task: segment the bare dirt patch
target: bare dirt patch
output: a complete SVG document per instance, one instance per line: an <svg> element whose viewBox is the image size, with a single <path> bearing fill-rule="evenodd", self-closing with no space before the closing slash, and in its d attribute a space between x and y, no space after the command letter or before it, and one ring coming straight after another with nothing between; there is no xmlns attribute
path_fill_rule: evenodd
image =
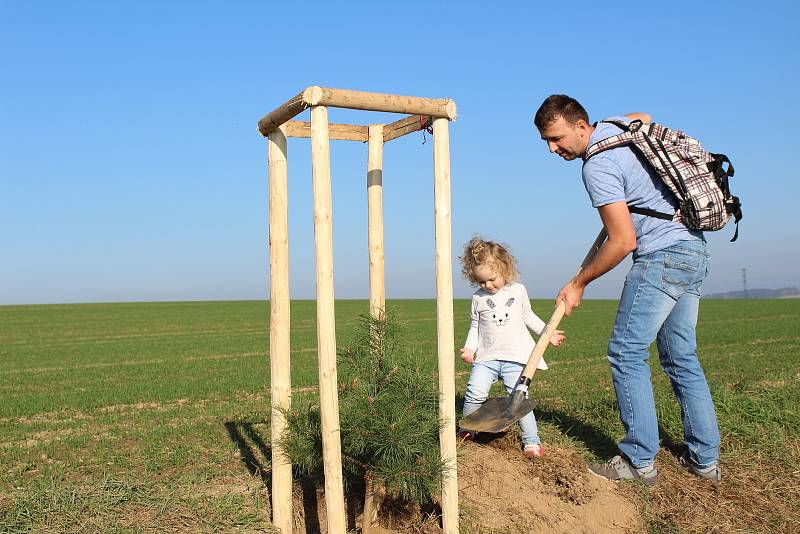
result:
<svg viewBox="0 0 800 534"><path fill-rule="evenodd" d="M643 532L644 528L635 504L618 491L617 485L590 475L583 460L572 451L548 447L543 458L531 460L523 456L515 443L503 450L495 446L468 444L461 447L459 462L459 495L461 505L465 512L465 522L469 532L548 533L590 533Z"/></svg>
<svg viewBox="0 0 800 534"><path fill-rule="evenodd" d="M523 456L514 437L508 436L484 444L466 443L459 446L458 477L462 532L475 534L526 533L564 533L575 534L630 533L645 532L645 527L635 504L620 486L589 475L583 460L572 451L549 447L544 458L531 460ZM428 510L417 507L403 508L389 503L384 505L376 532L383 534L440 533L441 529L435 505ZM295 490L295 533L326 532L324 502L324 494L312 488L298 486ZM348 497L349 528L360 525L360 504L364 494L351 487L354 494Z"/></svg>

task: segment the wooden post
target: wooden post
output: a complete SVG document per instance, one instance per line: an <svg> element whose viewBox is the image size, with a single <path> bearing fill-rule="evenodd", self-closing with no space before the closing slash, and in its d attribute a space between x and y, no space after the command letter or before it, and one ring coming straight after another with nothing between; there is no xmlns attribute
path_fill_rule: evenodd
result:
<svg viewBox="0 0 800 534"><path fill-rule="evenodd" d="M280 127L269 134L268 147L269 187L269 244L270 278L270 335L269 348L271 395L272 491L272 523L284 534L291 534L293 521L292 510L292 474L291 465L277 444L287 425L280 408L289 409L291 400L290 353L290 315L287 196L287 144L284 130Z"/></svg>
<svg viewBox="0 0 800 534"><path fill-rule="evenodd" d="M369 126L367 187L368 191L368 239L369 261L370 299L370 312L373 317L381 317L385 309L384 268L384 242L382 196L383 128L383 124L374 124Z"/></svg>
<svg viewBox="0 0 800 534"><path fill-rule="evenodd" d="M443 118L433 119L434 155L435 238L436 257L437 320L438 363L440 396L439 415L444 422L440 430L440 441L441 455L446 471L443 483L442 498L443 525L445 534L457 534L459 529L457 467L456 460L454 339L451 243L451 194L450 175L449 130L448 120Z"/></svg>
<svg viewBox="0 0 800 534"><path fill-rule="evenodd" d="M346 526L342 476L336 353L333 270L332 223L332 203L330 171L330 148L328 126L328 109L324 106L316 106L311 108L311 143L314 210L314 229L316 249L317 319L319 379L325 491L328 532L332 534L346 534Z"/></svg>

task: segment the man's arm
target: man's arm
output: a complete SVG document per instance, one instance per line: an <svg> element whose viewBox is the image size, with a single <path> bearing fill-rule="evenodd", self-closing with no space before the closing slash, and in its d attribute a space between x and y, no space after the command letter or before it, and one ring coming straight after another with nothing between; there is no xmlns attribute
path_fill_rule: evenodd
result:
<svg viewBox="0 0 800 534"><path fill-rule="evenodd" d="M601 206L597 209L608 235L606 243L598 252L594 259L563 287L556 298L557 305L561 300L565 300L566 309L565 314L570 316L573 309L579 306L586 286L592 281L609 271L618 264L631 252L636 249L636 237L629 210L625 202L620 201Z"/></svg>
<svg viewBox="0 0 800 534"><path fill-rule="evenodd" d="M633 120L640 120L644 123L652 123L652 118L649 114L641 112L632 112L625 115L629 118Z"/></svg>

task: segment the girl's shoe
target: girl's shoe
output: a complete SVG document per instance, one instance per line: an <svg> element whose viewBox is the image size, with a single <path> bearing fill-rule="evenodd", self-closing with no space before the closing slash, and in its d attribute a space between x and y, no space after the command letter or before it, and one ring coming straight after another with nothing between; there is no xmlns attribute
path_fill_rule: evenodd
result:
<svg viewBox="0 0 800 534"><path fill-rule="evenodd" d="M541 444L535 443L537 444L527 444L524 446L523 453L526 457L531 458L541 458L543 455L543 448Z"/></svg>

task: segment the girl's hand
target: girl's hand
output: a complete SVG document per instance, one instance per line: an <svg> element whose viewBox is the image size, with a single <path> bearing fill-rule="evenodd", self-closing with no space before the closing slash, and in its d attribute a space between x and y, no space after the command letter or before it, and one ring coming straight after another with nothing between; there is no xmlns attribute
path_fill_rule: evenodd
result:
<svg viewBox="0 0 800 534"><path fill-rule="evenodd" d="M465 347L461 349L460 348L461 358L464 362L468 364L472 364L474 360L474 351L468 348Z"/></svg>
<svg viewBox="0 0 800 534"><path fill-rule="evenodd" d="M555 330L550 339L550 344L556 347L560 346L564 342L566 338L563 331L559 330Z"/></svg>

